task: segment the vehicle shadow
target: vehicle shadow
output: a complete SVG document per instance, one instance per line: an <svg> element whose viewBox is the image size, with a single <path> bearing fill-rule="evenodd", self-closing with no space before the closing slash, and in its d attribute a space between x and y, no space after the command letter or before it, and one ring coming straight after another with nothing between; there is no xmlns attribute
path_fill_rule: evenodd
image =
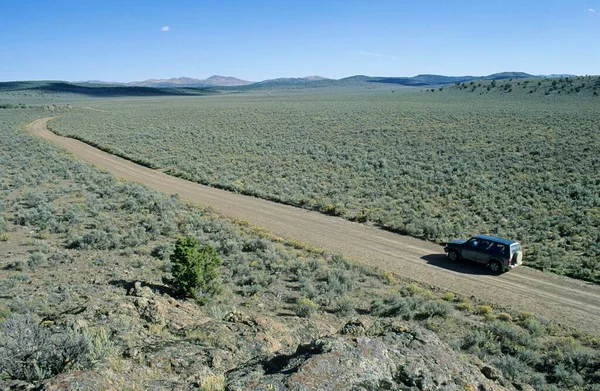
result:
<svg viewBox="0 0 600 391"><path fill-rule="evenodd" d="M431 254L420 257L424 260L429 264L434 266L464 274L479 275L491 275L490 271L484 265L464 260L455 261L451 261L445 254Z"/></svg>

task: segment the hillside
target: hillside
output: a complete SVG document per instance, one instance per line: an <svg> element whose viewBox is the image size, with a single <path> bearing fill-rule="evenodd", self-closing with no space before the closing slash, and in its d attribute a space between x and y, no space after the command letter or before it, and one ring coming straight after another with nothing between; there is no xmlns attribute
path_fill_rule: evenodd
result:
<svg viewBox="0 0 600 391"><path fill-rule="evenodd" d="M503 72L484 76L450 76L427 74L422 74L412 77L376 77L361 75L357 75L339 79L330 79L319 76L310 76L298 78L282 78L270 79L258 82L252 82L232 77L214 75L206 79L197 79L185 77L166 79L150 79L143 81L124 83L109 83L101 81L78 82L50 81L27 81L5 82L0 83L0 91L36 91L42 93L71 93L92 96L149 96L172 95L196 95L218 90L224 91L289 90L340 88L388 88L392 86L413 88L432 87L438 87L458 83L475 82L480 83L493 80L500 81L505 80L532 79L541 79L545 81L559 79L571 80L577 77L566 75L536 76L521 72Z"/></svg>
<svg viewBox="0 0 600 391"><path fill-rule="evenodd" d="M163 88L132 86L128 86L109 84L72 83L60 81L16 81L14 82L0 82L0 99L22 102L33 99L32 97L42 98L42 101L48 101L54 99L67 100L75 98L79 96L84 97L134 97L167 96L204 95L217 92L206 88Z"/></svg>
<svg viewBox="0 0 600 391"><path fill-rule="evenodd" d="M437 86L447 85L458 82L466 82L478 80L502 80L508 78L537 78L535 76L519 72L506 72L483 76L449 76L425 74L419 75L412 77L376 77L361 75L357 75L340 79L328 79L320 78L316 80L311 78L284 78L268 80L234 88L237 90L264 90L273 89L277 90L290 89L294 90L303 89L348 88L373 88L382 87L386 85L395 85L399 87L414 87Z"/></svg>
<svg viewBox="0 0 600 391"><path fill-rule="evenodd" d="M483 80L463 82L457 82L452 85L441 88L442 91L449 92L459 92L476 94L481 95L501 95L507 97L521 97L524 95L528 95L532 97L541 96L550 98L563 96L582 97L598 97L600 94L600 76L576 76L574 77L540 78L526 78L522 79L510 78L491 80ZM441 89L432 89L431 92L437 92Z"/></svg>

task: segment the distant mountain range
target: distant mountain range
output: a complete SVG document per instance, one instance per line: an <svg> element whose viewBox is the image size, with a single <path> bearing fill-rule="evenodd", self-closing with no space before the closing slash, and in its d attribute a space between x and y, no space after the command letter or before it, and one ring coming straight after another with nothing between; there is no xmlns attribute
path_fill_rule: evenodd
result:
<svg viewBox="0 0 600 391"><path fill-rule="evenodd" d="M197 79L185 77L166 79L149 79L144 81L125 83L125 85L162 88L177 87L184 87L195 88L233 86L242 86L252 84L255 82L242 80L234 77L221 76L217 75L214 75L206 79Z"/></svg>
<svg viewBox="0 0 600 391"><path fill-rule="evenodd" d="M375 77L362 75L358 75L340 79L331 79L315 76L303 78L283 78L267 80L243 86L231 87L227 87L224 89L251 90L284 89L343 87L365 87L386 84L390 84L409 87L420 87L441 86L456 83L478 80L528 79L535 78L547 78L550 76L534 75L521 72L503 72L485 76L447 76L441 75L423 74L411 77ZM560 75L559 77L564 77L568 75Z"/></svg>
<svg viewBox="0 0 600 391"><path fill-rule="evenodd" d="M257 90L257 91L340 88L351 88L366 89L397 86L402 87L439 87L456 83L462 83L477 80L544 79L575 77L575 75L562 74L558 75L535 75L519 72L505 72L484 76L449 76L424 74L411 77L374 77L362 75L358 75L340 79L330 79L319 76L311 76L299 78L280 78L254 82L247 81L235 78L215 75L207 79L178 78L170 79L154 79L138 82L124 83L106 82L97 80L81 82L49 81L22 81L0 82L0 92L17 91L36 91L40 93L67 93L82 94L92 96L149 96L172 95L197 95L216 94L227 91L236 92Z"/></svg>
<svg viewBox="0 0 600 391"><path fill-rule="evenodd" d="M262 89L274 87L295 86L296 88L301 86L310 87L345 86L367 83L383 83L417 87L436 86L475 80L495 80L512 79L570 77L575 75L560 74L544 75L533 75L521 72L503 72L484 76L450 76L427 74L422 74L411 77L375 77L360 75L339 79L331 79L319 76L310 76L299 78L278 78L255 82L240 79L233 77L214 75L206 79L199 79L184 77L165 79L154 79L125 83L111 83L94 80L83 82L93 84L105 84L129 86L161 88L205 88L218 87L250 89Z"/></svg>

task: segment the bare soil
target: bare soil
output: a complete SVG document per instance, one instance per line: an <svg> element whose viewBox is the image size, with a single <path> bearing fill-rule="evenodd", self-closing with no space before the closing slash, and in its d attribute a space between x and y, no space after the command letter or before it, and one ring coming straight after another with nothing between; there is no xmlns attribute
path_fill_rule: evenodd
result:
<svg viewBox="0 0 600 391"><path fill-rule="evenodd" d="M209 206L222 215L248 221L252 224L268 229L278 236L307 243L344 256L357 262L391 272L403 279L414 280L436 288L475 298L498 307L527 312L596 334L600 334L600 286L582 281L545 273L524 266L498 276L493 276L482 266L462 262L452 263L444 256L442 248L436 244L388 232L377 228L298 208L216 189L167 175L158 170L150 169L99 150L80 141L55 135L46 129L46 124L52 117L37 119L29 125L30 132L38 136L47 139L70 152L82 160L109 171L121 179L138 182L159 191L170 194L178 194L182 199L198 205Z"/></svg>

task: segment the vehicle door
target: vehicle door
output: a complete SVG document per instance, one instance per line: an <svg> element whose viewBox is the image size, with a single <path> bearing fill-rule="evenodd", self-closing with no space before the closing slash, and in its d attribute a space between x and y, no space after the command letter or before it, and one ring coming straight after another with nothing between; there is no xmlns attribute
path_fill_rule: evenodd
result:
<svg viewBox="0 0 600 391"><path fill-rule="evenodd" d="M492 254L491 254L493 247L494 243L488 240L480 240L477 246L476 259L477 262L486 264L488 263L490 259Z"/></svg>
<svg viewBox="0 0 600 391"><path fill-rule="evenodd" d="M477 251L480 240L475 238L471 238L465 243L463 248L461 252L461 257L465 259L473 261L477 261Z"/></svg>

